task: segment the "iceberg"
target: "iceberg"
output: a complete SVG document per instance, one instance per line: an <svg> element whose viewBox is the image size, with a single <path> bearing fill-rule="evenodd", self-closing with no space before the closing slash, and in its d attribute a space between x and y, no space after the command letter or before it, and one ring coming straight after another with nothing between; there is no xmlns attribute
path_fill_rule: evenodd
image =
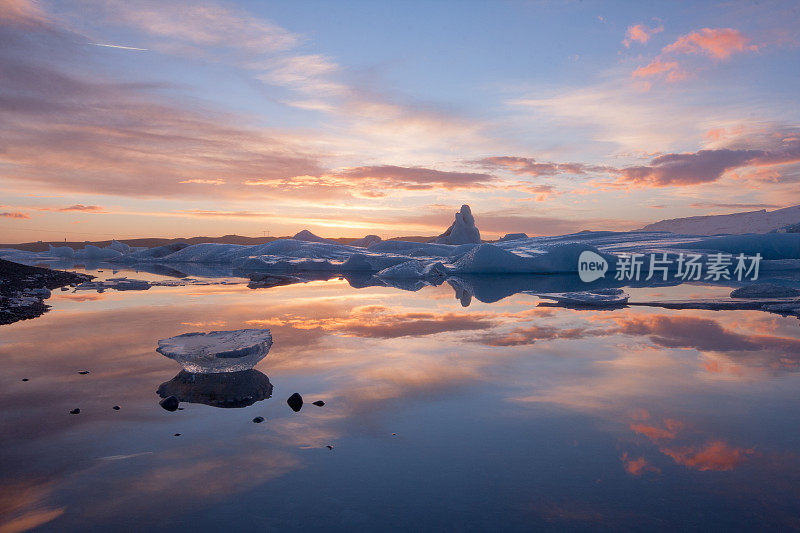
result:
<svg viewBox="0 0 800 533"><path fill-rule="evenodd" d="M242 329L233 331L192 332L165 339L159 340L157 351L163 355L176 361L189 373L204 374L250 370L267 355L272 344L272 337L269 329Z"/></svg>
<svg viewBox="0 0 800 533"><path fill-rule="evenodd" d="M498 240L501 242L513 240L526 239L529 237L526 233L511 233L505 235L500 239Z"/></svg>
<svg viewBox="0 0 800 533"><path fill-rule="evenodd" d="M131 252L131 247L128 245L115 240L112 240L111 244L107 248L115 250L123 254L127 254Z"/></svg>
<svg viewBox="0 0 800 533"><path fill-rule="evenodd" d="M455 220L446 231L433 240L434 243L445 244L457 244L480 243L481 240L479 231L475 224L475 220L473 216L469 205L463 204L460 211L455 214Z"/></svg>
<svg viewBox="0 0 800 533"><path fill-rule="evenodd" d="M74 254L76 258L87 260L106 261L116 259L124 255L120 252L111 248L101 248L93 245L87 244L82 251L81 249Z"/></svg>
<svg viewBox="0 0 800 533"><path fill-rule="evenodd" d="M335 241L328 239L323 238L318 236L307 230L302 230L293 236L292 239L300 241L313 242L318 243L337 244Z"/></svg>
<svg viewBox="0 0 800 533"><path fill-rule="evenodd" d="M54 257L65 258L73 258L75 255L75 250L68 246L64 246L56 247L49 245L49 249L48 254Z"/></svg>
<svg viewBox="0 0 800 533"><path fill-rule="evenodd" d="M352 242L351 246L363 247L365 248L371 245L382 241L381 237L371 234Z"/></svg>

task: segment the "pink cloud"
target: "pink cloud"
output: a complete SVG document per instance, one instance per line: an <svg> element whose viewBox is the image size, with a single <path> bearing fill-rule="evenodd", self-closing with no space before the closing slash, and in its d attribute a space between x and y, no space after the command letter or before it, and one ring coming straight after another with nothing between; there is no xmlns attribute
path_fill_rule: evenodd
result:
<svg viewBox="0 0 800 533"><path fill-rule="evenodd" d="M22 26L36 26L44 24L47 20L43 10L35 3L28 0L0 0L0 22L7 24Z"/></svg>
<svg viewBox="0 0 800 533"><path fill-rule="evenodd" d="M472 162L486 168L507 170L519 175L527 175L536 177L541 176L560 174L575 174L580 175L592 172L600 172L607 171L609 167L590 165L572 162L563 163L543 162L537 162L534 158L513 156L494 156Z"/></svg>
<svg viewBox="0 0 800 533"><path fill-rule="evenodd" d="M490 174L482 173L443 171L421 167L405 167L389 165L367 166L349 168L333 173L334 176L358 180L375 180L386 186L415 190L437 188L451 189L468 188L485 188L487 183L495 181L498 179Z"/></svg>
<svg viewBox="0 0 800 533"><path fill-rule="evenodd" d="M57 210L67 212L71 211L88 212L101 213L105 212L103 207L95 205L91 205L75 204L75 205L64 207Z"/></svg>
<svg viewBox="0 0 800 533"><path fill-rule="evenodd" d="M791 164L800 162L800 141L785 142L782 139L767 149L730 149L702 150L692 153L677 153L665 154L652 159L648 165L634 166L619 169L619 181L659 187L693 185L717 181L727 172L740 167L756 166L763 167Z"/></svg>
<svg viewBox="0 0 800 533"><path fill-rule="evenodd" d="M656 76L666 73L668 80L671 76L675 82L676 80L682 76L679 63L676 61L664 61L660 59L655 59L648 64L633 71L632 77L637 78L644 78Z"/></svg>
<svg viewBox="0 0 800 533"><path fill-rule="evenodd" d="M638 42L643 44L647 43L651 36L662 31L663 31L663 25L655 28L650 28L642 24L636 24L628 28L626 32L626 36L622 43L629 48L632 42Z"/></svg>
<svg viewBox="0 0 800 533"><path fill-rule="evenodd" d="M16 211L14 212L0 212L0 217L10 218L17 219L28 219L31 217L26 213Z"/></svg>
<svg viewBox="0 0 800 533"><path fill-rule="evenodd" d="M679 37L675 42L664 47L659 55L645 66L635 69L632 74L632 78L646 78L662 76L668 82L676 82L688 78L688 71L674 58L680 55L704 55L717 60L725 60L737 53L744 53L750 51L758 51L758 46L749 44L751 40L739 31L731 28L721 28L717 29L704 28Z"/></svg>
<svg viewBox="0 0 800 533"><path fill-rule="evenodd" d="M758 46L749 44L750 40L739 31L731 28L723 28L717 29L703 28L680 37L673 43L663 48L662 53L689 54L703 54L716 59L722 60L727 59L736 53L743 53L749 51L758 51Z"/></svg>

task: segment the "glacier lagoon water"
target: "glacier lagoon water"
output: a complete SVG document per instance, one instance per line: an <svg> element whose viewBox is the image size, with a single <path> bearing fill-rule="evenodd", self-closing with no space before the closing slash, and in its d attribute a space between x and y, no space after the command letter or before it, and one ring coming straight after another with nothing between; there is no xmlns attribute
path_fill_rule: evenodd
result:
<svg viewBox="0 0 800 533"><path fill-rule="evenodd" d="M425 286L414 292L374 286L357 289L335 278L254 290L242 280L229 284L150 287L149 291L54 292L44 317L0 327L0 356L4 362L0 426L3 523L49 531L123 530L132 527L158 531L281 530L370 531L434 529L476 531L584 530L783 529L798 527L800 474L800 321L756 310L669 309L645 306L610 309L574 309L544 306L542 300L518 289L565 288L553 278L487 278L468 286ZM197 379L155 351L157 340L188 332L269 327L275 344L254 370ZM714 299L729 294L731 286L687 285L623 288L637 301ZM167 413L158 403L166 393L180 397L182 410ZM105 271L97 276L163 280L160 275ZM285 402L294 391L304 395L305 406L295 414Z"/></svg>

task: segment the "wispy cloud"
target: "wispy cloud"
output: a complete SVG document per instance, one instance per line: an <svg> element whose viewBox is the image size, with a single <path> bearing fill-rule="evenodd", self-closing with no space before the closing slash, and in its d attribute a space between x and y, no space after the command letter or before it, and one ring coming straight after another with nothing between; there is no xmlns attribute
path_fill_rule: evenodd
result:
<svg viewBox="0 0 800 533"><path fill-rule="evenodd" d="M16 219L28 219L30 218L29 214L23 212L15 211L10 212L0 212L0 217Z"/></svg>
<svg viewBox="0 0 800 533"><path fill-rule="evenodd" d="M663 25L657 27L651 28L642 24L637 24L628 27L625 38L623 41L624 46L629 48L632 43L637 42L645 45L653 35L663 31Z"/></svg>
<svg viewBox="0 0 800 533"><path fill-rule="evenodd" d="M68 212L71 211L86 212L97 213L101 213L105 212L104 208L100 206L96 205L90 205L77 204L69 206L58 209L58 211Z"/></svg>

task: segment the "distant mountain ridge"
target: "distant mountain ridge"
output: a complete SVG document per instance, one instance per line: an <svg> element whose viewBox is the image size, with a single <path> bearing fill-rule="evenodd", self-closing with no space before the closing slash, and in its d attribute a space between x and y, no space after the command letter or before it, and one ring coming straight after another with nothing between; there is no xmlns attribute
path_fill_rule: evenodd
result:
<svg viewBox="0 0 800 533"><path fill-rule="evenodd" d="M641 231L663 231L686 234L704 235L727 234L760 233L767 233L781 230L800 223L800 205L770 211L763 210L719 215L696 216L663 220L644 226Z"/></svg>

